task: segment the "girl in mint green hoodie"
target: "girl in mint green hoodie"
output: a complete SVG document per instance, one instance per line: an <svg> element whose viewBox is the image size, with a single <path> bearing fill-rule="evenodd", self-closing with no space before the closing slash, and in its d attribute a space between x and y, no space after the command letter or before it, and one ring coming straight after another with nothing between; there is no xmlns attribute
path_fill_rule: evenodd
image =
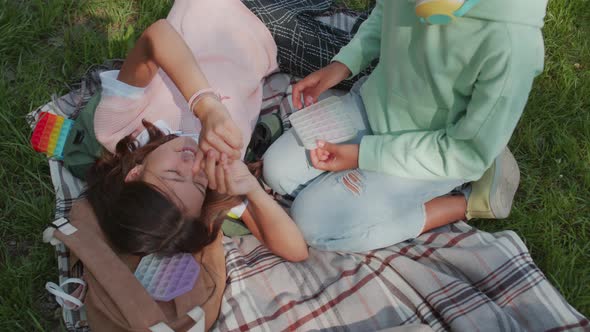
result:
<svg viewBox="0 0 590 332"><path fill-rule="evenodd" d="M344 99L347 112L358 122L359 136L352 141L338 145L319 141L317 149L310 151L309 157L292 132L287 133L271 146L264 159L264 178L276 192L297 196L292 207L292 215L310 245L323 249L361 251L386 246L414 237L427 230L467 217L507 217L518 182L518 169L514 160L505 148L523 111L534 79L543 69L544 48L541 30L548 0L497 0L469 1L462 9L470 9L447 25L424 24L416 14L416 1L379 1L368 20L364 22L354 39L340 51L331 64L300 81L293 87L293 104L299 108L317 101L320 94L351 75L355 75L379 57L379 64L366 80L361 80ZM456 187L479 179L467 202L463 196L444 196ZM439 22L436 16L430 22Z"/></svg>

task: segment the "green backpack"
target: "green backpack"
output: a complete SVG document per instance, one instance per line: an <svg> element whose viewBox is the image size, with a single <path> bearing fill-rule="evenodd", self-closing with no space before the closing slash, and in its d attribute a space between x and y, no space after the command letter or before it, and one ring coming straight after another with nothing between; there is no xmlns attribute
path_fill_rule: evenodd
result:
<svg viewBox="0 0 590 332"><path fill-rule="evenodd" d="M88 170L101 155L103 149L101 145L97 140L95 135L93 122L95 112L101 97L100 90L90 98L86 105L79 113L74 123L66 140L63 153L63 158L64 166L76 177L84 180Z"/></svg>

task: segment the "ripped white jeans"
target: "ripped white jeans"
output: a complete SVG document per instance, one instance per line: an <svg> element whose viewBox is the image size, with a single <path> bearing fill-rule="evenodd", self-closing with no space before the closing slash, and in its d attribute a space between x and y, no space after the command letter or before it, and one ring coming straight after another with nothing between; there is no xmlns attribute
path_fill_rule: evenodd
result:
<svg viewBox="0 0 590 332"><path fill-rule="evenodd" d="M313 168L307 153L292 130L289 130L270 147L264 156L263 176L266 183L276 192L295 196L291 211L291 216L297 224L309 245L318 249L360 252L384 247L416 237L420 234L425 222L425 211L424 204L434 198L448 193L462 183L456 180L426 181L410 179L358 169L338 172L324 172ZM349 94L345 95L343 101L355 122L361 124L358 136L347 143L359 143L363 136L371 133L360 93L361 79L353 88Z"/></svg>

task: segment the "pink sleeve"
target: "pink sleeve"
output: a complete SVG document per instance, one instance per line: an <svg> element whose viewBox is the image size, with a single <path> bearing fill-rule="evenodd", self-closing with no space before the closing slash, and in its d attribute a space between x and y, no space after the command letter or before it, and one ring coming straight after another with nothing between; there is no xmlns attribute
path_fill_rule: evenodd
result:
<svg viewBox="0 0 590 332"><path fill-rule="evenodd" d="M101 95L101 99L97 107L94 120L94 128L97 139L107 150L114 152L117 143L124 137L134 132L141 124L142 114L145 110L148 103L150 87L142 88L132 86L116 80L119 71L108 71L101 74L102 91Z"/></svg>

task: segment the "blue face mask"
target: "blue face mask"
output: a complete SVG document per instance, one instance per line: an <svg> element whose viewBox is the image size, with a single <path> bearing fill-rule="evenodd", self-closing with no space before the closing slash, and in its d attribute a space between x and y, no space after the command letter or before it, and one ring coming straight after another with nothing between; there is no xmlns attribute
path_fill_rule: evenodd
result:
<svg viewBox="0 0 590 332"><path fill-rule="evenodd" d="M195 140L198 145L199 140L198 138L198 134L192 134L184 133L181 131L173 131L170 127L166 122L162 120L157 121L152 124L156 127L166 135L170 135L171 134L176 135L180 137L190 137ZM144 129L141 133L136 136L136 140L138 145L137 147L141 147L149 142L149 134L147 129Z"/></svg>
<svg viewBox="0 0 590 332"><path fill-rule="evenodd" d="M434 25L437 24L442 24L442 25L451 23L456 17L461 17L475 6L480 0L416 0L416 6L415 8L417 16L419 17L421 22Z"/></svg>

